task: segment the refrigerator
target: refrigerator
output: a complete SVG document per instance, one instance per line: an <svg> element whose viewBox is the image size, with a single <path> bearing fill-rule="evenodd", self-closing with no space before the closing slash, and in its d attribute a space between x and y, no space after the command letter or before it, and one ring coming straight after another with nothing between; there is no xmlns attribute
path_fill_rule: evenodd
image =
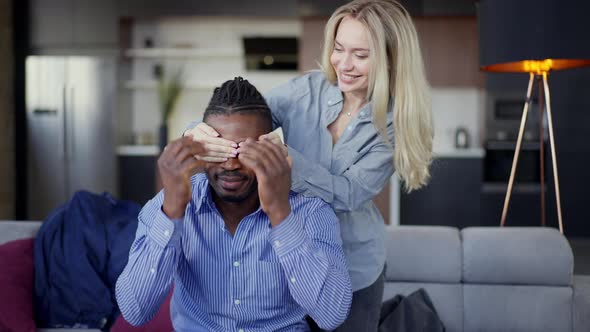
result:
<svg viewBox="0 0 590 332"><path fill-rule="evenodd" d="M108 192L116 196L116 165L114 129L117 90L116 77L116 59L112 57L48 56L29 56L26 61L26 86L28 179L27 180L27 204L28 220L44 220L50 212L70 199L77 190L86 190L97 193Z"/></svg>

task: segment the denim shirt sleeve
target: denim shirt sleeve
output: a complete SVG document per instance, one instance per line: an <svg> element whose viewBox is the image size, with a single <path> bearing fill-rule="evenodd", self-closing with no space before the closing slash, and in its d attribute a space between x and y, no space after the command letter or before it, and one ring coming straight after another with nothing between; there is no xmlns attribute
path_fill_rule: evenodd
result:
<svg viewBox="0 0 590 332"><path fill-rule="evenodd" d="M354 211L377 195L394 172L391 147L383 146L376 146L343 173L338 175L333 174L327 169L307 159L301 153L289 147L289 154L293 160L292 173L292 190L307 196L319 197L329 204L337 211Z"/></svg>
<svg viewBox="0 0 590 332"><path fill-rule="evenodd" d="M289 114L288 110L292 108L292 102L297 98L308 93L309 92L302 88L301 81L303 77L299 76L273 89L268 93L264 95L264 97L271 111L273 124L273 130L282 127L283 123L288 120L287 118Z"/></svg>

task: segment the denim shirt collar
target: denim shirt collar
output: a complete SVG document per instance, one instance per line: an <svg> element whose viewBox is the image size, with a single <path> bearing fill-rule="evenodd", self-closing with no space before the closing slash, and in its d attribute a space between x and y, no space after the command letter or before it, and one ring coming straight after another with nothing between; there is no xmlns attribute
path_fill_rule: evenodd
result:
<svg viewBox="0 0 590 332"><path fill-rule="evenodd" d="M336 84L329 83L328 88L326 92L326 103L328 111L327 116L330 123L333 121L342 110L343 104L343 95L341 91ZM363 120L371 119L372 115L372 102L369 102L361 108L361 111L357 114L357 118L362 121ZM391 98L390 101L391 104Z"/></svg>

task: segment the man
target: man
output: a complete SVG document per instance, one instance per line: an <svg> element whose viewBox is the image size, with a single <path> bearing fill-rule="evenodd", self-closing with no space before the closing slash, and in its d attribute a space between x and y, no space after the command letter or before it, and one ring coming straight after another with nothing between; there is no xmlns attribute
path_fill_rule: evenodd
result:
<svg viewBox="0 0 590 332"><path fill-rule="evenodd" d="M307 198L290 191L291 173L288 158L276 144L256 138L272 130L271 114L265 101L256 88L240 77L216 89L204 115L204 121L223 137L239 144L239 154L222 162L205 162L205 174L192 175L204 164L196 156L205 151L204 143L193 141L190 136L173 141L166 148L157 162L164 189L142 209L135 241L131 247L129 261L117 282L116 293L119 306L125 319L133 325L143 324L152 318L174 284L174 292L171 303L171 315L175 331L309 331L304 317L309 316L323 329L334 329L347 317L351 301L351 287L341 243L338 220L329 206L318 198Z"/></svg>

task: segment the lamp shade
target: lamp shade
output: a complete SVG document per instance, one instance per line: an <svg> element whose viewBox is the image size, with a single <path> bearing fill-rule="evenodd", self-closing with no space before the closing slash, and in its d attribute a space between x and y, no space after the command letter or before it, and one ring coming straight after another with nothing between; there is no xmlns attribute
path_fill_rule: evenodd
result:
<svg viewBox="0 0 590 332"><path fill-rule="evenodd" d="M590 10L590 1L584 0L480 0L478 7L478 16L480 43L480 65L482 70L496 72L534 72L566 69L590 65L590 18L588 14Z"/></svg>

